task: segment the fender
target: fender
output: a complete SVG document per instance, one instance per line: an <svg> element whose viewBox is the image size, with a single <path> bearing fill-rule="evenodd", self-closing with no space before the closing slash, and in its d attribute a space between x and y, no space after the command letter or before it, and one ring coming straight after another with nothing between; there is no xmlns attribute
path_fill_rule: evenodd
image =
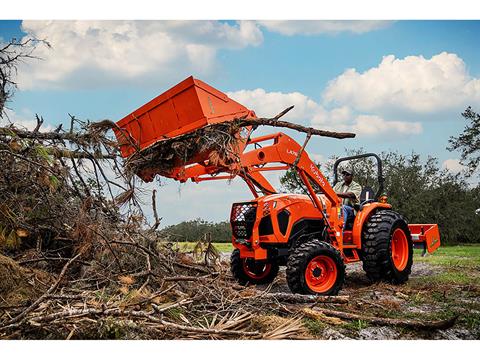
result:
<svg viewBox="0 0 480 360"><path fill-rule="evenodd" d="M353 227L352 233L352 237L353 243L357 249L361 249L362 245L362 232L363 226L370 216L371 213L377 209L391 209L392 205L385 203L376 202L372 202L364 205L362 209L356 215Z"/></svg>

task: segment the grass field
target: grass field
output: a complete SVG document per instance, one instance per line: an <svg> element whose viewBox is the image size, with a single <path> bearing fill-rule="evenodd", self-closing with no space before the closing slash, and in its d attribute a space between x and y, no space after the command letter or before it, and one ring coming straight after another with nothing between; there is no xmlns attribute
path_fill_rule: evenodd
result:
<svg viewBox="0 0 480 360"><path fill-rule="evenodd" d="M176 242L176 247L182 251L192 251L197 243L191 242L178 242L177 244ZM230 243L213 243L214 247L220 252L231 252L233 249L233 245Z"/></svg>
<svg viewBox="0 0 480 360"><path fill-rule="evenodd" d="M480 244L469 244L467 245L445 246L438 247L438 250L431 255L421 258L420 255L421 251L416 251L415 255L415 259L435 265L450 266L455 267L478 268L480 265Z"/></svg>
<svg viewBox="0 0 480 360"><path fill-rule="evenodd" d="M428 254L424 257L421 257L421 250L415 250L414 257L415 261L419 261L435 265L454 267L476 268L480 267L480 244L470 244L466 245L442 246L432 255ZM233 249L232 243L212 243L219 252L231 252ZM190 242L178 242L176 246L183 251L191 251L195 247L196 243Z"/></svg>
<svg viewBox="0 0 480 360"><path fill-rule="evenodd" d="M420 262L436 266L442 270L437 273L430 275L426 275L423 280L441 284L447 284L470 285L480 286L480 244L467 245L447 246L441 247L434 253L421 258L420 251L416 252L414 258L414 262Z"/></svg>

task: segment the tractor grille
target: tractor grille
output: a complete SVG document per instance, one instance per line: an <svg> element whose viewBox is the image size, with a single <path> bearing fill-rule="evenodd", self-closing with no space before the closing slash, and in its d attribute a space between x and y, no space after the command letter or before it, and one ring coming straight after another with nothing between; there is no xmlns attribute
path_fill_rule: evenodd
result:
<svg viewBox="0 0 480 360"><path fill-rule="evenodd" d="M232 206L230 221L231 222L232 232L233 236L237 239L248 239L251 237L253 228L255 222L256 216L257 202L248 202L246 203L234 203Z"/></svg>

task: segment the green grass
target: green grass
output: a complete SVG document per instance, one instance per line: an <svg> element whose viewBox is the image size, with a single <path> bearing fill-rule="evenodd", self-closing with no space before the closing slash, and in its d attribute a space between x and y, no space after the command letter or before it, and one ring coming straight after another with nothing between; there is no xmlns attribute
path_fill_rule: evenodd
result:
<svg viewBox="0 0 480 360"><path fill-rule="evenodd" d="M421 250L415 250L414 255L414 261L417 262L419 261L428 263L433 265L437 265L453 267L457 266L462 267L480 268L480 244L469 244L467 245L445 246L440 247L432 254L428 254L424 257L421 257ZM212 243L219 252L231 252L234 246L230 243ZM191 251L195 247L196 243L192 242L179 242L175 245L183 251Z"/></svg>
<svg viewBox="0 0 480 360"><path fill-rule="evenodd" d="M196 244L195 242L177 242L175 246L182 251L188 252L193 250ZM220 252L229 252L233 251L233 245L230 243L213 243L214 247Z"/></svg>
<svg viewBox="0 0 480 360"><path fill-rule="evenodd" d="M414 257L414 262L422 262L441 267L444 269L435 274L423 276L421 280L435 284L440 284L473 285L480 286L480 244L448 246L442 246L435 252L424 257L421 257L421 250L415 250ZM416 281L412 280L413 284Z"/></svg>
<svg viewBox="0 0 480 360"><path fill-rule="evenodd" d="M421 257L421 250L414 250L414 262L423 262L436 265L451 267L474 268L480 270L480 244L466 244L468 245L444 246L439 247L433 254L428 254L424 257ZM234 246L230 243L212 243L219 252L231 252ZM192 242L179 242L175 245L182 251L191 251L195 247L196 243Z"/></svg>
<svg viewBox="0 0 480 360"><path fill-rule="evenodd" d="M472 275L462 272L457 269L455 270L447 269L446 271L433 275L428 275L422 276L421 281L424 283L441 284L470 285L480 286L480 279L478 275ZM417 280L411 280L413 284Z"/></svg>
<svg viewBox="0 0 480 360"><path fill-rule="evenodd" d="M424 257L420 256L422 250L415 250L414 257L414 261L419 261L431 264L451 267L474 268L480 269L480 244L447 246L440 246L433 254L428 254Z"/></svg>
<svg viewBox="0 0 480 360"><path fill-rule="evenodd" d="M328 326L327 324L319 320L316 320L308 318L303 318L303 322L304 326L308 329L309 333L313 335L321 335L326 327Z"/></svg>
<svg viewBox="0 0 480 360"><path fill-rule="evenodd" d="M361 331L361 330L366 328L369 327L369 323L367 321L363 320L353 320L341 326L344 328L350 330Z"/></svg>

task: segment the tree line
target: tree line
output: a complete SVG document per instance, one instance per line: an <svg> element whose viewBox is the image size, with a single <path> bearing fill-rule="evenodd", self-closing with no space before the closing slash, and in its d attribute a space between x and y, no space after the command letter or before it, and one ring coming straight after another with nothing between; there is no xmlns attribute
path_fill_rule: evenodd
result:
<svg viewBox="0 0 480 360"><path fill-rule="evenodd" d="M202 239L207 234L211 234L211 238L213 242L231 242L231 237L232 239L230 224L228 221L214 223L198 218L193 220L184 221L174 225L168 226L160 230L160 236L174 242L196 242Z"/></svg>

